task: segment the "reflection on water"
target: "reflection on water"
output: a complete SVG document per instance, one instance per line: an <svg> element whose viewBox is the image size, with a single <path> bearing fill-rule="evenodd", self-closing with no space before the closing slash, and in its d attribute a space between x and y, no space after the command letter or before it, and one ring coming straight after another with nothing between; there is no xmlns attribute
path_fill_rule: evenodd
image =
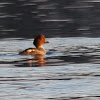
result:
<svg viewBox="0 0 100 100"><path fill-rule="evenodd" d="M33 60L36 59L35 60L39 65L40 66L45 66L45 60L42 55L35 55L34 58L34 59L32 59L31 59L28 61L31 67L33 64L31 64L35 61ZM36 66L36 65L35 64L35 66Z"/></svg>
<svg viewBox="0 0 100 100"><path fill-rule="evenodd" d="M38 67L39 66L40 67L45 66L46 61L43 56L44 55L35 55L32 57L27 58L29 59L19 61L16 63L20 63L19 64L15 66L22 67L29 67L27 66L32 67Z"/></svg>
<svg viewBox="0 0 100 100"><path fill-rule="evenodd" d="M0 42L0 94L0 99L3 100L52 100L99 100L100 98L100 38L81 38L77 37L75 38L71 37L73 38L68 37L70 38L48 38L48 41L50 41L50 44L46 45L44 45L45 50L46 48L47 53L44 57L39 55L35 56L19 55L19 52L27 48L33 47L32 43L33 39L1 39Z"/></svg>

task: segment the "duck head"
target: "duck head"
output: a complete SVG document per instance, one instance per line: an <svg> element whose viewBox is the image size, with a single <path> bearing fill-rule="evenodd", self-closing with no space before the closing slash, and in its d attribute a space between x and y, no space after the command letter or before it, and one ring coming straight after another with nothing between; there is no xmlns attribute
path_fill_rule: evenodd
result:
<svg viewBox="0 0 100 100"><path fill-rule="evenodd" d="M50 43L44 38L46 37L42 34L39 35L35 38L33 43L36 47L37 48L42 47L43 44L48 43Z"/></svg>

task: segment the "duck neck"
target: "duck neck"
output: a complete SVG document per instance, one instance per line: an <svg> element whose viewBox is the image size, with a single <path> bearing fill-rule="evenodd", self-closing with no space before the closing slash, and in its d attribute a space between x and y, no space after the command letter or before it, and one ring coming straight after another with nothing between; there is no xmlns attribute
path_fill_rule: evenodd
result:
<svg viewBox="0 0 100 100"><path fill-rule="evenodd" d="M37 49L42 48L44 49L43 46L36 46L36 48L39 48Z"/></svg>
<svg viewBox="0 0 100 100"><path fill-rule="evenodd" d="M35 48L37 48L37 49L43 52L44 52L45 55L46 53L46 52L44 48L42 47L44 46L39 46Z"/></svg>

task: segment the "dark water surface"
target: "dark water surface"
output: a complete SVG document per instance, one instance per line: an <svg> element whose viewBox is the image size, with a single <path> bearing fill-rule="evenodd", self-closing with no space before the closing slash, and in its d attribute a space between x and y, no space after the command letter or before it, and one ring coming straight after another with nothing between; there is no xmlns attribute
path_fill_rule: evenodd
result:
<svg viewBox="0 0 100 100"><path fill-rule="evenodd" d="M18 37L31 38L36 35L42 33L46 35L48 37L54 37L77 36L96 36L96 37L100 36L100 0L0 0L0 38L11 37Z"/></svg>
<svg viewBox="0 0 100 100"><path fill-rule="evenodd" d="M47 54L43 57L37 57L20 55L18 54L20 51L30 47L33 47L32 43L33 39L25 39L11 38L1 39L0 42L0 99L3 100L99 100L100 98L100 38L90 38L70 37L68 38L47 38L47 40L51 42L50 43L43 46L46 48Z"/></svg>

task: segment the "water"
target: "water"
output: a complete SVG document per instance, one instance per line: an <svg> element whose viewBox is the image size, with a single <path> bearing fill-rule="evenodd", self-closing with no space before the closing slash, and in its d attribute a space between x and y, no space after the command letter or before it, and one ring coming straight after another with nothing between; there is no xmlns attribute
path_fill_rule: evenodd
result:
<svg viewBox="0 0 100 100"><path fill-rule="evenodd" d="M100 36L100 17L99 19L100 13L100 0L57 0L52 0L54 1L48 0L15 0L17 1L11 0L1 0L0 3L0 38L13 37L31 38L38 34L42 33L49 37L56 37L79 36L93 36L97 37Z"/></svg>
<svg viewBox="0 0 100 100"><path fill-rule="evenodd" d="M9 38L1 39L0 42L0 100L99 100L100 98L100 84L99 86L100 80L100 38L95 38L75 37L68 37L66 38L48 38L46 39L50 42L49 44L45 44L44 47L46 49L47 53L44 57L42 56L37 57L20 55L18 53L23 50L30 47L33 47L33 39L13 38Z"/></svg>
<svg viewBox="0 0 100 100"><path fill-rule="evenodd" d="M100 68L100 16L100 0L51 0L1 0L0 3L0 100L100 100ZM50 43L43 46L46 48L47 54L44 56L31 56L19 55L19 52L27 48L33 47L33 37L41 33L43 33L47 38ZM99 37L97 38L88 38L91 37ZM67 38L61 38L65 36ZM69 37L74 36L76 37Z"/></svg>

